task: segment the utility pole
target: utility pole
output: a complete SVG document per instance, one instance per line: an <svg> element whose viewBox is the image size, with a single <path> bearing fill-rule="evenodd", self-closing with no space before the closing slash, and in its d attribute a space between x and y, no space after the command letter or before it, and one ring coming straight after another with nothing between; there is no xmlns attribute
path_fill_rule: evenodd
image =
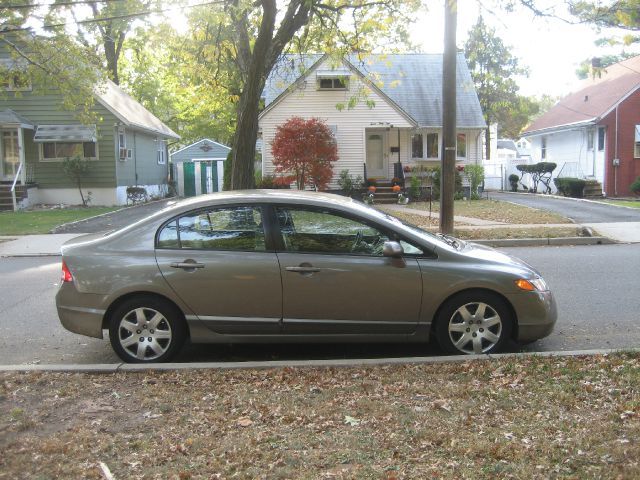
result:
<svg viewBox="0 0 640 480"><path fill-rule="evenodd" d="M439 220L441 233L449 234L453 233L456 148L456 75L457 53L456 39L457 17L457 0L445 0L445 19L442 92L443 104L443 147L441 167L440 212Z"/></svg>

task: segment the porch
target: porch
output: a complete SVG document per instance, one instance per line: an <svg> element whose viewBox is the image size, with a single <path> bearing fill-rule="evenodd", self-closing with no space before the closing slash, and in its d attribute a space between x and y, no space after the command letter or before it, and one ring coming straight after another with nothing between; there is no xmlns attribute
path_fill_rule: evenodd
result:
<svg viewBox="0 0 640 480"><path fill-rule="evenodd" d="M24 130L34 130L34 123L11 110L7 109L0 112L0 210L15 210L20 206L28 201L29 190L33 181L33 172L31 168L27 168L25 157L25 139Z"/></svg>

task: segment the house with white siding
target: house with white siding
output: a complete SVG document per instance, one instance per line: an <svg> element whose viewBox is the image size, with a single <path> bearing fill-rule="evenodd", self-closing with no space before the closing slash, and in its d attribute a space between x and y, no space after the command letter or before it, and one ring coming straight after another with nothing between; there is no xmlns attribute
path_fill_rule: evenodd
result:
<svg viewBox="0 0 640 480"><path fill-rule="evenodd" d="M352 175L387 181L398 175L408 165L439 166L442 156L442 54L404 54L372 55L353 55L338 60L326 55L286 55L269 76L264 93L265 107L259 117L259 129L262 140L262 175L273 174L274 170L271 143L278 127L294 116L305 118L315 117L324 121L333 131L337 142L339 159L334 166L334 177L329 188L337 188L337 179L341 170L348 169ZM461 165L482 162L482 134L486 126L471 76L463 54L457 54L457 163Z"/></svg>

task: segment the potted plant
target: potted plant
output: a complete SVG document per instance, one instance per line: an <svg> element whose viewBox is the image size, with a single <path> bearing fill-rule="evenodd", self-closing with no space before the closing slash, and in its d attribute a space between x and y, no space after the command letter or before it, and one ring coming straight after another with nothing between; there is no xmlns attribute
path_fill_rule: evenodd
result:
<svg viewBox="0 0 640 480"><path fill-rule="evenodd" d="M400 186L402 182L400 178L394 176L391 182L393 186Z"/></svg>
<svg viewBox="0 0 640 480"><path fill-rule="evenodd" d="M365 204L372 205L374 204L374 198L375 194L372 192L365 192L363 195L363 201Z"/></svg>
<svg viewBox="0 0 640 480"><path fill-rule="evenodd" d="M397 203L400 205L404 205L408 204L409 200L409 197L402 193L399 193L398 195L398 199Z"/></svg>

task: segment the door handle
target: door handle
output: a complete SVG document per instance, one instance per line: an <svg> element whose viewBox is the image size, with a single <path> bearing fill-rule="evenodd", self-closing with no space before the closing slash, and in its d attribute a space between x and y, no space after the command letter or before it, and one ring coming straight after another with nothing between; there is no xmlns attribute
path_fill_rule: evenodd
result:
<svg viewBox="0 0 640 480"><path fill-rule="evenodd" d="M321 269L309 266L300 266L296 267L294 266L292 267L286 267L285 270L287 271L299 273L316 273L321 271Z"/></svg>
<svg viewBox="0 0 640 480"><path fill-rule="evenodd" d="M187 270L192 269L201 269L205 267L205 265L201 263L198 263L194 261L187 261L183 262L171 262L170 267L174 268L178 268Z"/></svg>

